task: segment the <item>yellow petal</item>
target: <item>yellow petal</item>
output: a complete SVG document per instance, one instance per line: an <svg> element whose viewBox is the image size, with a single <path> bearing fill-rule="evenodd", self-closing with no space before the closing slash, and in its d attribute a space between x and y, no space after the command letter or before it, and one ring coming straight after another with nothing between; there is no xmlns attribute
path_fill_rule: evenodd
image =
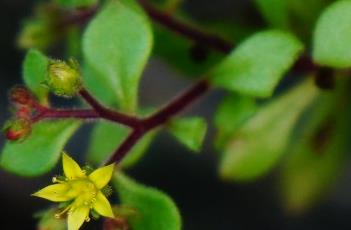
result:
<svg viewBox="0 0 351 230"><path fill-rule="evenodd" d="M67 201L73 199L73 197L67 194L69 193L70 187L68 184L55 184L46 187L37 192L31 195L42 198L55 202L62 202Z"/></svg>
<svg viewBox="0 0 351 230"><path fill-rule="evenodd" d="M107 198L104 196L102 192L99 192L96 197L96 201L94 204L93 209L102 216L113 218L114 216L111 206Z"/></svg>
<svg viewBox="0 0 351 230"><path fill-rule="evenodd" d="M93 182L98 189L100 189L106 186L111 179L113 172L114 168L114 164L110 164L110 165L97 169L94 171L89 175L89 179Z"/></svg>
<svg viewBox="0 0 351 230"><path fill-rule="evenodd" d="M89 214L90 208L87 206L81 206L69 212L67 222L68 220L68 230L77 230L82 226L84 222L87 218Z"/></svg>
<svg viewBox="0 0 351 230"><path fill-rule="evenodd" d="M71 180L73 179L85 177L85 175L84 173L78 164L69 156L65 153L63 153L62 162L63 160L63 167L64 173L67 178Z"/></svg>

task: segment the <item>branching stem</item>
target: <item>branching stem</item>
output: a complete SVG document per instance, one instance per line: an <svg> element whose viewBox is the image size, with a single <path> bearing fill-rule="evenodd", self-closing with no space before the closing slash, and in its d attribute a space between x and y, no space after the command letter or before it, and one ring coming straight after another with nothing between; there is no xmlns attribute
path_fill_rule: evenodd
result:
<svg viewBox="0 0 351 230"><path fill-rule="evenodd" d="M70 118L93 119L101 118L127 126L131 128L131 133L124 141L105 164L115 163L119 163L136 143L147 133L156 127L164 125L169 120L206 93L209 89L209 82L206 80L201 80L192 87L179 96L174 99L164 107L154 114L149 117L143 119L130 115L121 113L108 108L104 106L97 100L85 89L80 90L80 96L93 108L90 110L55 110L47 108L42 110L34 119L35 122L43 119L62 118ZM170 15L159 10L154 7L146 0L137 0L152 20L188 39L192 40L197 44L214 49L225 54L230 53L234 48L234 44L223 39L213 34L205 32L178 20ZM292 69L296 71L305 72L316 71L319 67L314 64L310 57L306 55L302 55ZM67 22L73 24L84 22L94 14L97 8L94 8L76 15Z"/></svg>

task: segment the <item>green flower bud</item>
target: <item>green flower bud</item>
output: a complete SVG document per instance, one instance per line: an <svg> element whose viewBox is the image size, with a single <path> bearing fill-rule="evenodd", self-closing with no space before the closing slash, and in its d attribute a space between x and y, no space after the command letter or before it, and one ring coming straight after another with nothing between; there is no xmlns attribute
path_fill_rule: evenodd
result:
<svg viewBox="0 0 351 230"><path fill-rule="evenodd" d="M75 60L71 59L67 62L56 60L51 60L51 61L48 67L48 75L47 79L46 84L53 93L58 96L70 98L74 96L79 92L82 87L82 82L78 64Z"/></svg>

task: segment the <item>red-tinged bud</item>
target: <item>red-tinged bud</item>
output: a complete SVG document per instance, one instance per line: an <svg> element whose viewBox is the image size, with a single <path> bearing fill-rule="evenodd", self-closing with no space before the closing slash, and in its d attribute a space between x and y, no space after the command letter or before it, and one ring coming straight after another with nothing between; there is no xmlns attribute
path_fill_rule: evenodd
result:
<svg viewBox="0 0 351 230"><path fill-rule="evenodd" d="M16 118L28 120L32 117L32 108L28 106L22 106L18 108L17 107L16 114Z"/></svg>
<svg viewBox="0 0 351 230"><path fill-rule="evenodd" d="M21 105L30 105L32 104L34 100L32 95L28 89L22 86L15 86L10 92L10 98L11 102Z"/></svg>
<svg viewBox="0 0 351 230"><path fill-rule="evenodd" d="M9 140L13 141L23 139L27 137L30 134L31 130L31 125L30 121L23 119L19 119L17 120L11 121L6 124L4 129L6 138Z"/></svg>

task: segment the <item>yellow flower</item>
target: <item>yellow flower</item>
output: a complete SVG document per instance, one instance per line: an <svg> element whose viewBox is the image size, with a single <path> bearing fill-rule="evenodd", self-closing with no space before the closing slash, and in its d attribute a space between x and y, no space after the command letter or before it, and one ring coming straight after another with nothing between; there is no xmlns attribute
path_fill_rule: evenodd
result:
<svg viewBox="0 0 351 230"><path fill-rule="evenodd" d="M71 201L71 203L60 213L56 215L58 217L68 211L68 216L67 220L68 226L68 230L78 230L84 222L90 220L89 215L91 209L92 209L102 216L113 218L114 216L110 203L101 190L103 188L108 184L112 176L114 168L114 164L109 165L95 170L87 176L85 171L81 169L79 165L70 157L67 154L63 153L63 169L65 176L62 180L54 176L53 181L54 185L50 185L35 193L32 195L55 202L64 202Z"/></svg>

